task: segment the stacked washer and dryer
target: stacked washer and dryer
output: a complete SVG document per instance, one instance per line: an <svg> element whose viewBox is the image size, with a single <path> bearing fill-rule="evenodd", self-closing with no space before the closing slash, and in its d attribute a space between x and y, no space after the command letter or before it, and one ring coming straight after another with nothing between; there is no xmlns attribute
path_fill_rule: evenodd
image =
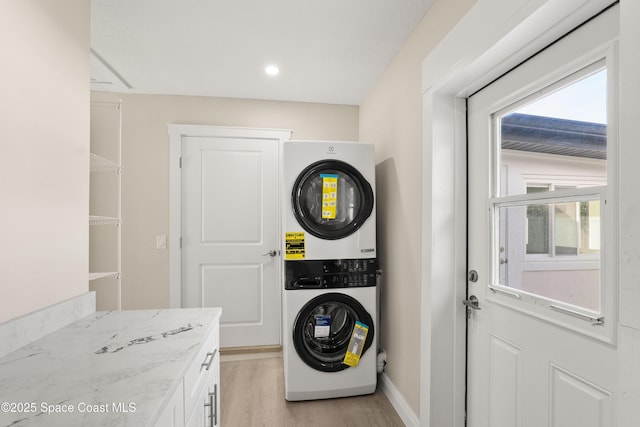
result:
<svg viewBox="0 0 640 427"><path fill-rule="evenodd" d="M284 291L283 298L283 351L285 382L285 399L290 400L308 400L341 397L373 393L376 388L377 322L376 248L375 177L374 148L372 144L357 142L313 141L286 141L283 146L283 216L282 220L284 265L283 270ZM364 326L368 331L362 344L359 362L354 366L343 363L355 329Z"/></svg>

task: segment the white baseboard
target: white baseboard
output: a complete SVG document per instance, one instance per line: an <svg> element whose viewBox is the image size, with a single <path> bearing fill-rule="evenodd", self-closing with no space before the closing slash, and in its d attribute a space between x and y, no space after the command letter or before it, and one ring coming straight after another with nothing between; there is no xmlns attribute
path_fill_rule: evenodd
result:
<svg viewBox="0 0 640 427"><path fill-rule="evenodd" d="M379 385L402 420L407 427L419 427L420 424L418 416L414 413L401 394L384 371L379 378Z"/></svg>

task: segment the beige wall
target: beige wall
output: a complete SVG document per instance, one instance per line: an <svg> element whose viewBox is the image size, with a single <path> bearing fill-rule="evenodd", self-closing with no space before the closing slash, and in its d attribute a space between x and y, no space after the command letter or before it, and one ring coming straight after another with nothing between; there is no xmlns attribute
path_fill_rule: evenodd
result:
<svg viewBox="0 0 640 427"><path fill-rule="evenodd" d="M168 123L289 129L293 130L293 139L358 140L358 107L333 105L201 97L121 94L114 95L94 92L92 99L112 99L116 96L123 100L123 222L123 264L122 289L123 309L165 308L169 306L169 250L156 250L156 235L169 235L169 142L167 127Z"/></svg>
<svg viewBox="0 0 640 427"><path fill-rule="evenodd" d="M420 316L421 225L422 121L421 65L426 56L476 1L462 0L455 1L435 0L427 13L360 107L360 140L376 143L378 206L378 252L383 272L381 346L388 354L387 374L415 413L419 416Z"/></svg>
<svg viewBox="0 0 640 427"><path fill-rule="evenodd" d="M0 322L19 316L88 291L88 252L89 130L89 0L21 0L2 2L0 17L0 115L2 122L0 129L0 269Z"/></svg>

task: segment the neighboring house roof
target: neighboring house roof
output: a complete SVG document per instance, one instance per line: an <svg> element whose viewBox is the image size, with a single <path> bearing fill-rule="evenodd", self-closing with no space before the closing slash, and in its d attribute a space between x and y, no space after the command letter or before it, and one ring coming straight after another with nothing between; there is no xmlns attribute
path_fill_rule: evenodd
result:
<svg viewBox="0 0 640 427"><path fill-rule="evenodd" d="M502 118L502 148L515 150L599 159L606 159L606 138L607 124L602 124L522 114L515 113Z"/></svg>

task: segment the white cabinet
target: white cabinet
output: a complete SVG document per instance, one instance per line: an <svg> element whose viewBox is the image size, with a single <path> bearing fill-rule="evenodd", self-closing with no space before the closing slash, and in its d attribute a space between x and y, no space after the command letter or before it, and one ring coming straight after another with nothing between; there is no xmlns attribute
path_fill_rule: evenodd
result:
<svg viewBox="0 0 640 427"><path fill-rule="evenodd" d="M183 389L183 384L181 381L180 385L174 393L168 404L163 410L154 427L182 427L184 424L184 412Z"/></svg>
<svg viewBox="0 0 640 427"><path fill-rule="evenodd" d="M192 364L187 369L181 381L181 385L163 411L154 427L220 427L220 365L219 342L219 324L217 323L205 340Z"/></svg>
<svg viewBox="0 0 640 427"><path fill-rule="evenodd" d="M91 130L90 186L89 227L89 289L96 292L96 310L121 310L121 176L122 172L121 161L121 139L122 101L92 101L90 106Z"/></svg>
<svg viewBox="0 0 640 427"><path fill-rule="evenodd" d="M186 422L186 427L218 427L220 424L220 410L219 367L219 352L214 356L211 369L203 377L204 383L199 395L195 400L193 410Z"/></svg>
<svg viewBox="0 0 640 427"><path fill-rule="evenodd" d="M220 377L219 333L217 327L214 333L210 335L197 357L195 362L188 370L184 378L184 391L185 425L189 427L215 427L220 425Z"/></svg>

